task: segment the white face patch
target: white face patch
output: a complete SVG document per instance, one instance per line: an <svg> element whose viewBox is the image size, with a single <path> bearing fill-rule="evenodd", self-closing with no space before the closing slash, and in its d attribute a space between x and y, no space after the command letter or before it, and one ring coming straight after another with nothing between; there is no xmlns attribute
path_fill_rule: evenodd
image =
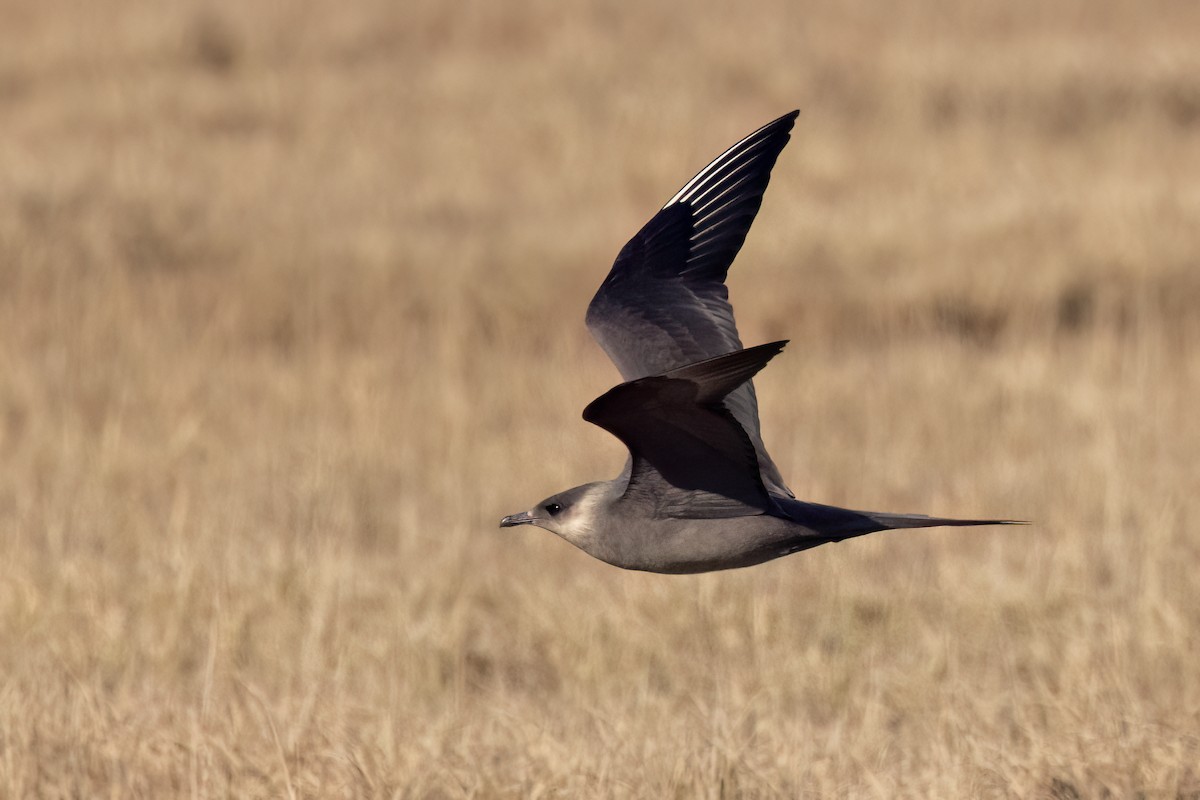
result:
<svg viewBox="0 0 1200 800"><path fill-rule="evenodd" d="M567 541L580 547L593 536L595 529L596 512L601 500L603 493L599 486L591 487L560 517L554 520L554 532Z"/></svg>

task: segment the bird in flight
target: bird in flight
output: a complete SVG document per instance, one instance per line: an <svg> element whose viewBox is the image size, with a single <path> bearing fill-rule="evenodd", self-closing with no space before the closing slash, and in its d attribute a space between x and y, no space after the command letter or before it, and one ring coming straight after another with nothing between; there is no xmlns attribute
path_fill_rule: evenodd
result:
<svg viewBox="0 0 1200 800"><path fill-rule="evenodd" d="M1009 524L1009 520L969 520L852 510L797 500L764 447L752 378L786 345L786 340L743 349L724 281L758 211L774 165L800 112L793 110L735 143L684 185L622 249L587 309L586 324L626 381L588 404L582 418L614 434L630 450L625 469L616 479L585 484L551 496L528 510L502 518L500 527L533 525L549 530L594 557L621 568L663 573L695 573L750 566L831 542L889 529Z"/></svg>

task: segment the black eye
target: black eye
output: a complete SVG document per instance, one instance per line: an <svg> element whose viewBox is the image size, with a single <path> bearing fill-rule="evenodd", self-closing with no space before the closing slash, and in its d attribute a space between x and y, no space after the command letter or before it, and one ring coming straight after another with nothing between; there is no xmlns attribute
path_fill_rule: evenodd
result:
<svg viewBox="0 0 1200 800"><path fill-rule="evenodd" d="M546 506L546 510L551 516L555 516L559 514L562 510L562 506L557 503L551 503Z"/></svg>

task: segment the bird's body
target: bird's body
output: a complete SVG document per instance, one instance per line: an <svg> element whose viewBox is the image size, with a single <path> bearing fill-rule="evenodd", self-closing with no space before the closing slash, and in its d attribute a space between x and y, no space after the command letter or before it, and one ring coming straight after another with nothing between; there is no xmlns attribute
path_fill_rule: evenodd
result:
<svg viewBox="0 0 1200 800"><path fill-rule="evenodd" d="M621 487L619 481L600 484L603 501L607 501L607 513L598 515L595 527L581 538L568 540L594 557L621 568L662 573L696 573L755 565L820 543L811 531L803 526L772 514L717 519L645 518L640 508L620 501Z"/></svg>
<svg viewBox="0 0 1200 800"><path fill-rule="evenodd" d="M942 519L913 515L874 514L773 496L774 507L760 514L726 518L647 516L642 503L622 501L626 480L620 478L586 485L586 524L561 526L558 535L599 560L624 569L674 574L697 573L752 566L824 544L879 531L908 527L983 525L997 522Z"/></svg>
<svg viewBox="0 0 1200 800"><path fill-rule="evenodd" d="M631 453L623 473L614 480L591 483L552 496L528 511L503 518L501 527L531 524L548 529L595 557L621 568L668 573L690 573L746 567L823 544L882 530L915 527L1001 524L1002 520L966 520L856 511L796 500L763 445L752 378L786 343L781 341L742 350L724 280L758 209L773 166L799 113L793 111L745 137L699 173L624 247L588 308L587 325L626 380L588 405L583 417L621 438Z"/></svg>

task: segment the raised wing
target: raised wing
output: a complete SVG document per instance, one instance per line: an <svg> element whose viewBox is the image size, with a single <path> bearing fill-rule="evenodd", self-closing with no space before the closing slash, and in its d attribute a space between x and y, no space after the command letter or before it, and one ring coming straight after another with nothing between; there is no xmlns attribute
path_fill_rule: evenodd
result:
<svg viewBox="0 0 1200 800"><path fill-rule="evenodd" d="M591 332L627 381L663 373L685 364L738 350L742 347L724 281L754 219L777 157L788 141L798 111L794 111L766 125L735 144L694 177L626 244L588 307L586 321ZM762 443L754 385L748 381L726 397L725 404L753 443L764 481L770 490L792 496Z"/></svg>
<svg viewBox="0 0 1200 800"><path fill-rule="evenodd" d="M774 505L762 480L754 444L722 400L753 377L787 342L775 342L677 368L663 374L623 383L593 401L584 411L583 418L613 433L630 449L631 471L623 499L641 504L652 517L717 518L763 514Z"/></svg>

